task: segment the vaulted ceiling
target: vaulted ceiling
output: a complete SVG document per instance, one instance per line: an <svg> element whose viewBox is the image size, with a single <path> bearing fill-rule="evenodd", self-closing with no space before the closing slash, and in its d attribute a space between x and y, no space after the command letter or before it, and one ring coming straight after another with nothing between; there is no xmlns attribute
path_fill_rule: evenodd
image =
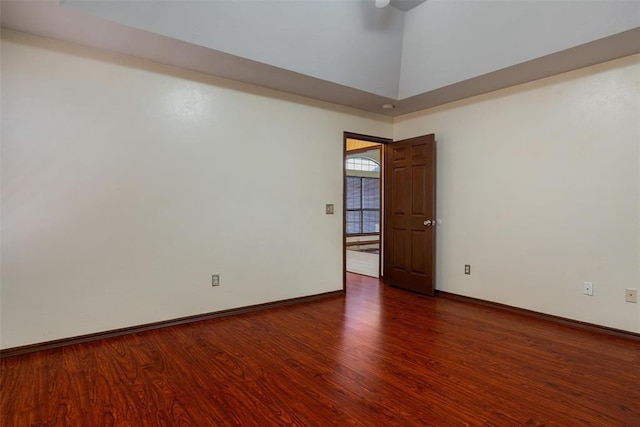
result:
<svg viewBox="0 0 640 427"><path fill-rule="evenodd" d="M373 0L303 0L121 1L53 0L37 2L2 0L0 12L2 27L123 53L202 72L373 112L395 116L640 52L640 1L527 1L393 0L392 7L377 9ZM382 104L393 104L395 109L382 109Z"/></svg>

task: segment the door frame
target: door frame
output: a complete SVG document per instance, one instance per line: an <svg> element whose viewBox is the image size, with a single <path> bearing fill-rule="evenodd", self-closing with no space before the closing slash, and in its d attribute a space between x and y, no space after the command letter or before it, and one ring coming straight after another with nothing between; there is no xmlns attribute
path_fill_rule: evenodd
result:
<svg viewBox="0 0 640 427"><path fill-rule="evenodd" d="M343 160L342 164L343 178L343 207L342 211L343 221L343 231L342 229L343 241L342 249L343 255L343 290L346 294L347 287L346 286L346 243L347 241L346 226L346 169L345 165L347 154L347 139L355 139L363 141L382 144L381 148L381 176L380 189L381 195L380 200L381 206L380 219L381 223L380 232L380 253L379 270L382 271L383 257L383 251L382 251L384 235L384 183L385 185L384 161L385 145L392 142L392 139L354 133L345 131L343 134ZM379 279L384 281L383 275L380 275Z"/></svg>

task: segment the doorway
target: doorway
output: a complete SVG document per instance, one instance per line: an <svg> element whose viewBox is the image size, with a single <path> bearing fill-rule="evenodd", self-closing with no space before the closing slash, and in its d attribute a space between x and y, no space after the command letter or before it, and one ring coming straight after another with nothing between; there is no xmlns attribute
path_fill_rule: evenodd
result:
<svg viewBox="0 0 640 427"><path fill-rule="evenodd" d="M344 176L344 233L343 260L345 278L347 272L377 278L381 278L382 266L382 240L383 202L383 169L384 155L383 144L391 140L356 134L344 133L344 162L343 166Z"/></svg>
<svg viewBox="0 0 640 427"><path fill-rule="evenodd" d="M347 271L378 278L391 286L431 296L435 293L435 285L436 183L436 142L433 134L398 141L344 132L343 178L344 183L343 218L343 287L346 292L346 279Z"/></svg>

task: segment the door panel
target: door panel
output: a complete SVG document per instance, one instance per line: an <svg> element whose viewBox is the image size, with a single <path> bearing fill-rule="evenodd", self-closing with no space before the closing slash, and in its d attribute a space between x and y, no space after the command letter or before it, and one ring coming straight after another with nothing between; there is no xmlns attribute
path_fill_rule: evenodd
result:
<svg viewBox="0 0 640 427"><path fill-rule="evenodd" d="M392 254L393 264L393 269L401 271L404 271L405 267L405 253L404 248L406 240L405 230L400 230L394 229L392 242L393 248Z"/></svg>
<svg viewBox="0 0 640 427"><path fill-rule="evenodd" d="M400 161L405 160L406 155L407 147L396 147L392 149L392 153L391 160L394 161Z"/></svg>
<svg viewBox="0 0 640 427"><path fill-rule="evenodd" d="M385 185L385 232L384 247L385 281L392 286L417 292L428 295L433 295L435 290L435 226L436 146L434 134L391 143L386 146L388 160L385 167L387 179Z"/></svg>
<svg viewBox="0 0 640 427"><path fill-rule="evenodd" d="M426 174L426 169L425 165L412 166L412 194L411 201L412 209L411 211L414 216L425 216L427 213L427 204L424 196L425 192L425 183L427 179Z"/></svg>
<svg viewBox="0 0 640 427"><path fill-rule="evenodd" d="M411 251L412 255L411 272L422 275L426 274L425 261L425 253L424 246L426 237L424 231L412 231L412 244Z"/></svg>
<svg viewBox="0 0 640 427"><path fill-rule="evenodd" d="M391 194L392 206L391 213L399 215L403 215L407 213L407 201L404 195L404 190L402 184L406 179L406 168L400 167L393 170L393 175L392 180L394 183L393 190Z"/></svg>

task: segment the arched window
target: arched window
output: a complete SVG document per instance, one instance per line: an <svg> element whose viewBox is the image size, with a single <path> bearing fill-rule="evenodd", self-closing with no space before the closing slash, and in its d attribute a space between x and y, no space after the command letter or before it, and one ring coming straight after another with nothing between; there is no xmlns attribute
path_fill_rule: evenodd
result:
<svg viewBox="0 0 640 427"><path fill-rule="evenodd" d="M349 170L363 171L378 172L380 171L380 164L374 160L364 157L350 157L346 159L346 169Z"/></svg>

